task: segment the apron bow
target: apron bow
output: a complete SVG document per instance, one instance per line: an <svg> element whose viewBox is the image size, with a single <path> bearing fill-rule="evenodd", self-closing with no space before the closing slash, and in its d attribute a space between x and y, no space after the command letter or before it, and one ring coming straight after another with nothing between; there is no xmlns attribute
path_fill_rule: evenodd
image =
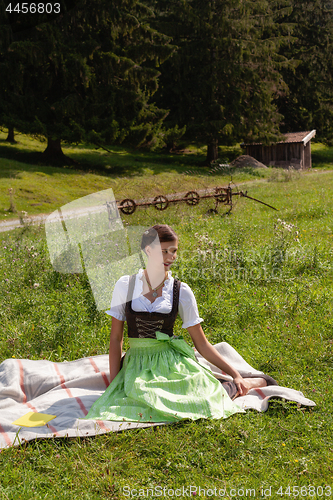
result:
<svg viewBox="0 0 333 500"><path fill-rule="evenodd" d="M182 336L174 336L170 337L170 336L162 332L157 331L156 334L156 339L159 341L164 342L168 342L173 349L192 359L197 362L193 349L185 342Z"/></svg>

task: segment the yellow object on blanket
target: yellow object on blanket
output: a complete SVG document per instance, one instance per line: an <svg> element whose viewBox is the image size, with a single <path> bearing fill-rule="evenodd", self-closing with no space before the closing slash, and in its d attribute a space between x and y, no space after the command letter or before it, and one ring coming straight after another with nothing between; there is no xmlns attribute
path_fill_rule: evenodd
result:
<svg viewBox="0 0 333 500"><path fill-rule="evenodd" d="M57 415L53 415L35 412L28 412L28 413L18 419L11 424L17 425L23 427L33 427L42 426L46 425L49 421L57 417L55 416Z"/></svg>

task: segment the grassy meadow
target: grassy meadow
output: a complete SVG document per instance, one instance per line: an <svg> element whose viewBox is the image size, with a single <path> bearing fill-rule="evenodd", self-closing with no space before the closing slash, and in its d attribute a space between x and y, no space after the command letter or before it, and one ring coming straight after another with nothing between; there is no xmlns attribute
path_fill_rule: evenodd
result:
<svg viewBox="0 0 333 500"><path fill-rule="evenodd" d="M271 402L266 413L251 411L220 421L186 421L173 425L115 433L84 439L59 439L37 440L18 447L2 450L0 454L0 499L115 499L134 498L134 490L145 498L148 488L170 499L178 487L182 497L207 496L214 498L269 497L273 499L290 497L327 498L333 495L333 400L332 378L333 356L333 196L333 148L313 144L313 168L309 173L268 169L232 171L232 181L250 195L276 207L276 211L248 199L236 199L231 215L225 215L225 207L219 205L218 214L207 214L214 204L213 200L202 200L195 208L179 203L162 212L150 207L121 218L131 225L171 224L180 237L180 252L173 273L190 285L196 297L205 332L211 343L227 341L253 366L273 376L281 385L294 388L316 402L317 407L309 408L277 399ZM0 313L0 362L10 357L64 361L108 352L110 317L96 308L88 280L85 274L58 274L51 267L43 226L26 225L19 229L0 233L0 291L2 298ZM117 199L142 197L224 185L230 181L230 172L215 171L203 166L204 151L198 148L176 155L149 153L112 148L112 154L86 146L69 148L64 151L80 163L77 169L39 165L32 150L43 150L46 146L24 136L16 137L20 144L6 145L3 133L0 137L0 220L14 218L23 210L29 214L48 213L77 198L103 189L112 188ZM241 153L238 147L221 149L222 161L231 160ZM178 318L175 330L191 343ZM9 188L14 190L13 201L17 212L10 212ZM196 494L190 486L203 489Z"/></svg>

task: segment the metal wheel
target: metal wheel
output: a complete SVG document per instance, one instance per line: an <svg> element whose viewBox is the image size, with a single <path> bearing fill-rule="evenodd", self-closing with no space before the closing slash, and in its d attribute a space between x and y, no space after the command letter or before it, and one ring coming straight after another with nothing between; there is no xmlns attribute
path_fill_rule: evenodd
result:
<svg viewBox="0 0 333 500"><path fill-rule="evenodd" d="M134 213L136 209L136 204L134 200L130 199L125 199L120 202L119 208L123 214L130 215Z"/></svg>
<svg viewBox="0 0 333 500"><path fill-rule="evenodd" d="M216 188L214 198L215 196L216 201L220 203L224 203L227 201L228 197L228 195L225 189L223 188Z"/></svg>
<svg viewBox="0 0 333 500"><path fill-rule="evenodd" d="M163 195L159 195L154 198L153 203L154 207L158 210L164 210L168 207L169 203L168 199L164 196Z"/></svg>
<svg viewBox="0 0 333 500"><path fill-rule="evenodd" d="M185 195L184 199L187 204L191 206L197 205L199 203L200 197L198 193L194 191L190 191Z"/></svg>

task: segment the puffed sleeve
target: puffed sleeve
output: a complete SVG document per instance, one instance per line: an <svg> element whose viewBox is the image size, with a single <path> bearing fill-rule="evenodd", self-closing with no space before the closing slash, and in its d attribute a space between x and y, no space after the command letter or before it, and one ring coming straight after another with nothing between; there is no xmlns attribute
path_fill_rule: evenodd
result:
<svg viewBox="0 0 333 500"><path fill-rule="evenodd" d="M197 304L193 293L190 287L186 284L182 282L180 287L179 304L179 313L182 320L183 321L182 328L187 328L195 325L204 321L199 315Z"/></svg>
<svg viewBox="0 0 333 500"><path fill-rule="evenodd" d="M129 276L127 275L121 277L116 283L114 289L112 297L110 310L105 311L107 314L121 321L125 321L126 317L125 316L125 308L127 296L129 281Z"/></svg>

